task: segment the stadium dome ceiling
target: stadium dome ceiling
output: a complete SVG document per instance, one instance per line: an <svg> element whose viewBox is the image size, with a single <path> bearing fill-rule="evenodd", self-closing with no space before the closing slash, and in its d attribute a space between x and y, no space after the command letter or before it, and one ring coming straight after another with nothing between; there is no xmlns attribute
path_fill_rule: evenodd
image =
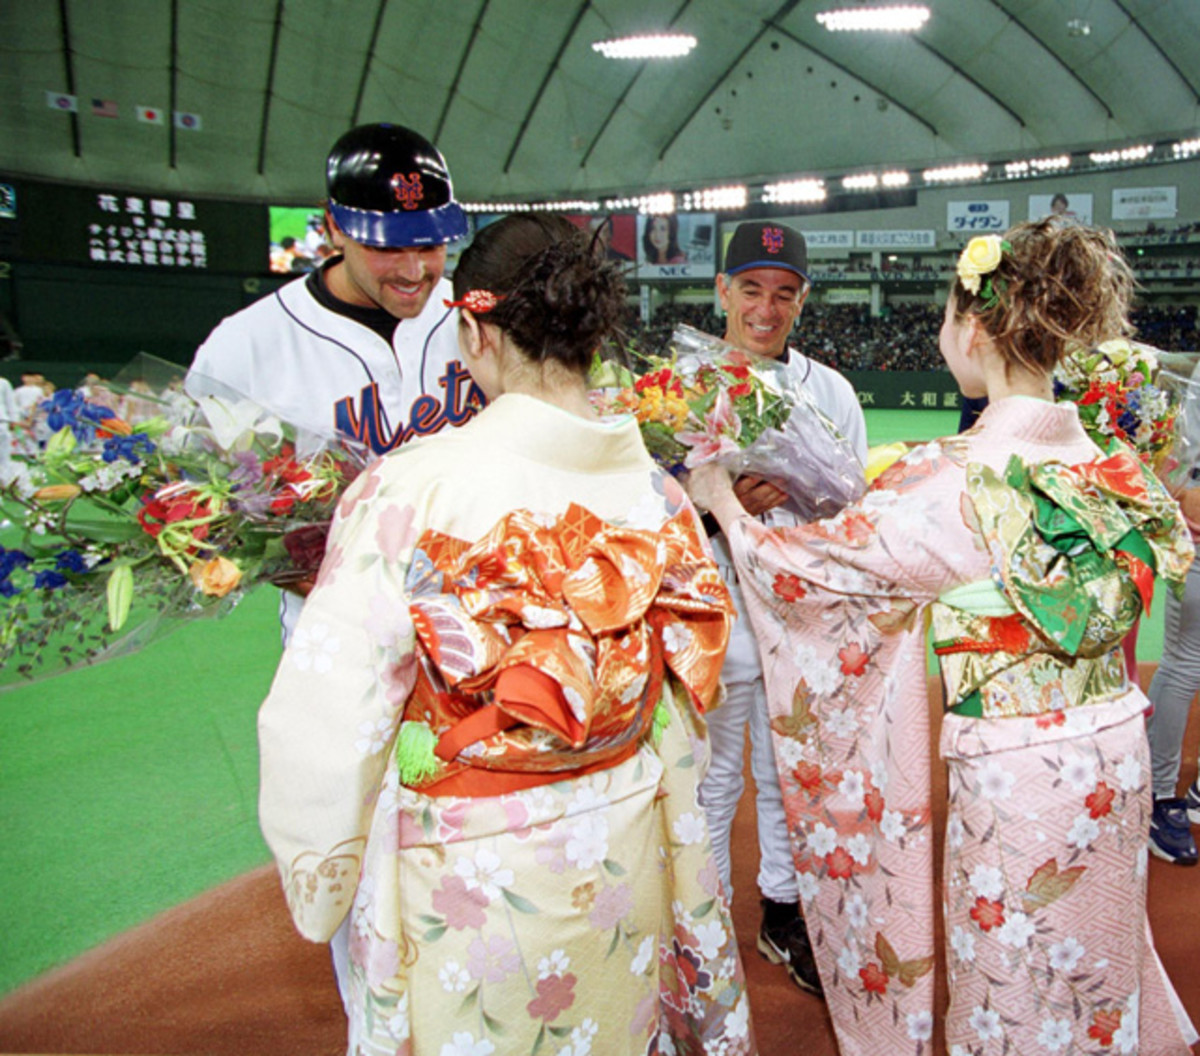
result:
<svg viewBox="0 0 1200 1056"><path fill-rule="evenodd" d="M866 167L1008 157L1195 135L1200 123L1200 0L926 0L934 14L915 35L828 33L814 18L831 0L62 0L12 0L0 6L1 83L7 103L0 111L0 170L13 174L157 191L302 203L321 197L323 154L339 134L353 124L390 119L422 130L447 154L460 198L574 197L789 175L853 172ZM599 38L668 29L690 33L700 42L687 58L647 62L606 60L590 47ZM54 112L49 92L76 95L78 114ZM162 125L139 120L139 106L167 113ZM171 111L194 115L192 129L172 126ZM93 112L93 101L115 103L116 120Z"/></svg>

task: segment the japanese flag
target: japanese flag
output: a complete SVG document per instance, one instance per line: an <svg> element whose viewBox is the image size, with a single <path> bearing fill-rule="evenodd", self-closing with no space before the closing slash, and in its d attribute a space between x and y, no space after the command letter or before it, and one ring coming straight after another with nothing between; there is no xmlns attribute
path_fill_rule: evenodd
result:
<svg viewBox="0 0 1200 1056"><path fill-rule="evenodd" d="M77 97L74 95L47 91L46 94L47 105L51 108L63 112L77 113L78 109Z"/></svg>
<svg viewBox="0 0 1200 1056"><path fill-rule="evenodd" d="M140 122L158 125L164 124L164 112L161 108L138 105L136 108L137 117Z"/></svg>

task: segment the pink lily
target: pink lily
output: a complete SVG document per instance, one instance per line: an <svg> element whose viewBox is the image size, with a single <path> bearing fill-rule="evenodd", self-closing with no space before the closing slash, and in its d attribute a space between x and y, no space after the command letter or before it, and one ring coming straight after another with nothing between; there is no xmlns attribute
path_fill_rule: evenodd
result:
<svg viewBox="0 0 1200 1056"><path fill-rule="evenodd" d="M740 449L735 439L741 434L742 426L726 390L722 388L705 418L703 432L681 432L675 437L690 449L683 465L689 469L716 459L727 453L737 453Z"/></svg>

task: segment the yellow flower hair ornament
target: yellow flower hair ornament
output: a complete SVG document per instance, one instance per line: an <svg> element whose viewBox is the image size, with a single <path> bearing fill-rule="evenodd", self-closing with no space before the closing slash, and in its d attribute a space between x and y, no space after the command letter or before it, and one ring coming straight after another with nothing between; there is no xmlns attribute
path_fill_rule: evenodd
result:
<svg viewBox="0 0 1200 1056"><path fill-rule="evenodd" d="M957 275L964 289L982 297L986 307L992 307L1002 289L1002 284L997 280L998 291L993 285L990 275L999 267L1004 253L1013 251L1011 244L997 235L973 237L961 253L956 266Z"/></svg>

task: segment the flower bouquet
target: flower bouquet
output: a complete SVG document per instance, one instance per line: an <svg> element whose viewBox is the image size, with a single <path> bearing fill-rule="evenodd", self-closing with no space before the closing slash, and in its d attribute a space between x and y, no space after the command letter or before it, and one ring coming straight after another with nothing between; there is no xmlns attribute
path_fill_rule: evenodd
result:
<svg viewBox="0 0 1200 1056"><path fill-rule="evenodd" d="M188 619L228 612L244 590L264 582L286 585L313 576L324 553L324 533L342 489L365 462L361 452L341 441L304 437L250 401L227 397L188 397L179 386L157 392L112 386L89 399L76 390L61 390L39 407L48 438L35 454L15 457L0 494L5 523L0 536L0 684L32 679L129 652Z"/></svg>
<svg viewBox="0 0 1200 1056"><path fill-rule="evenodd" d="M750 355L722 341L687 326L679 326L671 338L668 356L642 356L644 370L639 374L610 362L597 364L591 377L594 404L604 413L632 413L637 417L648 452L668 471L675 475L715 459L736 475L748 474L763 477L789 494L789 506L807 520L830 516L864 491L863 468L851 446L782 363Z"/></svg>
<svg viewBox="0 0 1200 1056"><path fill-rule="evenodd" d="M1090 437L1103 449L1113 436L1132 447L1143 461L1161 474L1181 442L1180 415L1188 401L1189 390L1200 382L1190 380L1196 361L1195 356L1168 353L1137 342L1121 338L1105 342L1092 349L1077 349L1066 355L1056 368L1054 376L1054 395L1059 402L1071 401L1077 404L1080 420Z"/></svg>

